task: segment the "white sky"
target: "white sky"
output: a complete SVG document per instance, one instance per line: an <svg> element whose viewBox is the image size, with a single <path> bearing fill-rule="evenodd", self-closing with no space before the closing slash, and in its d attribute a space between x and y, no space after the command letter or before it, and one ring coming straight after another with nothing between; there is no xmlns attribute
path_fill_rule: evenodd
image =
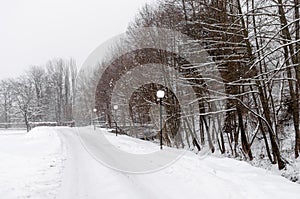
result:
<svg viewBox="0 0 300 199"><path fill-rule="evenodd" d="M76 59L78 65L80 66L91 52L99 45L112 37L124 32L128 24L145 2L152 2L156 0L0 0L0 79L19 76L31 65L43 65L50 59L57 57L68 58L72 57Z"/></svg>

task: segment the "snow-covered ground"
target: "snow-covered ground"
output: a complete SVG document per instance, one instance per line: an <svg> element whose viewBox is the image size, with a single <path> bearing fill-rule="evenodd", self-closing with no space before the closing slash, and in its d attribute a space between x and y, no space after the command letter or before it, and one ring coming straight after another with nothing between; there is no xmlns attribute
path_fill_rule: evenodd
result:
<svg viewBox="0 0 300 199"><path fill-rule="evenodd" d="M280 139L279 145L282 157L287 161L286 168L280 171L278 169L277 164L274 165L270 163L270 161L266 154L265 143L263 139L257 139L253 144L251 148L253 153L254 157L253 161L249 162L251 165L269 170L290 180L299 184L300 184L300 158L296 159L295 158L294 152L295 140L295 136L294 127L292 123L290 125L286 125L283 131L279 133L279 141Z"/></svg>
<svg viewBox="0 0 300 199"><path fill-rule="evenodd" d="M6 199L33 198L38 198L42 199L53 198L57 195L61 183L61 179L63 168L63 163L64 157L60 140L55 130L47 128L41 128L37 129L33 129L28 135L25 130L0 130L0 157L1 161L0 166L0 198Z"/></svg>
<svg viewBox="0 0 300 199"><path fill-rule="evenodd" d="M92 128L40 128L33 129L30 133L14 131L0 131L0 198L11 199L24 198L47 199L53 198L62 199L91 199L106 198L119 199L136 198L140 199L193 198L231 198L235 199L246 198L252 199L281 198L298 199L300 194L300 185L289 181L281 176L273 174L269 171L253 167L247 163L227 158L197 155L191 152L186 152L179 150L171 153L183 154L177 161L165 168L154 172L135 174L117 171L106 166L98 158L102 156L104 161L115 163L119 165L129 165L135 167L134 162L129 162L123 159L114 157L114 148L142 156L159 150L158 145L125 136L116 136L98 128L95 132ZM103 137L110 141L111 145L103 141ZM168 147L163 150L169 151Z"/></svg>

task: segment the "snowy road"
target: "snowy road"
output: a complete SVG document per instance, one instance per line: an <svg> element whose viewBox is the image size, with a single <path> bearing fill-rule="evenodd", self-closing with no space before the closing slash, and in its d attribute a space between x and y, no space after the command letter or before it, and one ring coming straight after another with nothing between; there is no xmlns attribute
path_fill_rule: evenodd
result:
<svg viewBox="0 0 300 199"><path fill-rule="evenodd" d="M291 199L298 199L300 194L300 185L291 182L284 178L265 170L253 167L244 162L223 158L208 156L204 158L191 152L187 152L177 161L165 168L158 171L141 174L131 174L117 171L106 166L99 161L99 157L108 164L118 165L125 169L132 168L137 170L148 165L150 170L157 161L149 161L144 155L138 156L130 161L121 153L120 157L116 156L116 149L138 154L145 154L159 150L159 145L125 136L116 136L100 129L95 131L91 128L35 128L29 133L12 134L8 131L0 134L0 192L1 198L10 199L23 199L27 198L38 199L131 199L175 199L179 198L232 199L280 199L284 198ZM172 150L155 158L160 162L164 160L166 154L173 155L181 151ZM114 144L108 144L102 135L108 140Z"/></svg>
<svg viewBox="0 0 300 199"><path fill-rule="evenodd" d="M156 172L144 174L128 174L116 171L105 166L95 159L87 150L86 146L104 151L100 153L106 153L107 160L114 155L112 145L107 145L99 135L104 134L113 142L116 147L127 150L136 151L136 147L144 146L144 150L154 150L158 147L152 143L148 143L123 136L113 137L113 135L100 130L95 132L90 129L62 129L57 131L63 142L67 151L67 159L64 170L61 191L57 199L88 199L111 198L115 199L124 198L154 199L197 198L201 195L201 198L247 198L251 199L268 198L299 198L300 192L300 185L292 183L281 177L273 175L264 170L252 167L246 163L224 158L220 158L208 157L204 159L191 153L187 153L179 160L165 169ZM84 147L82 144L82 139L84 139Z"/></svg>
<svg viewBox="0 0 300 199"><path fill-rule="evenodd" d="M122 165L130 165L134 167L130 162L126 161L125 156L116 159L115 154L115 149L113 145L108 145L98 133L106 133L107 136L111 136L104 131L99 130L95 131L88 129L72 130L74 129L64 129L59 131L58 133L62 140L66 144L67 158L61 193L58 195L58 199L64 199L68 198L77 199L90 199L107 198L122 199L126 198L135 199L133 198L142 199L177 198L176 193L167 193L175 187L182 186L182 184L174 183L168 183L170 179L166 178L166 182L160 178L164 177L160 175L157 176L149 174L137 175L132 175L117 171L106 166L101 163L90 153L86 147L95 147L102 156L107 162L114 162L119 163ZM155 144L143 142L142 141L138 144L143 144L149 147L158 148ZM130 139L122 142L131 145L136 144L134 139ZM81 139L85 140L85 146L84 146Z"/></svg>
<svg viewBox="0 0 300 199"><path fill-rule="evenodd" d="M86 150L83 146L78 135L76 131L70 129L68 130L61 130L59 134L66 145L67 153L67 158L64 176L63 177L62 191L58 196L59 199L79 199L86 198L90 199L109 198L144 198L139 193L134 185L129 178L129 177L106 167L93 158ZM92 138L91 141L91 145L94 143ZM95 133L94 136L98 137ZM88 135L94 135L92 133Z"/></svg>

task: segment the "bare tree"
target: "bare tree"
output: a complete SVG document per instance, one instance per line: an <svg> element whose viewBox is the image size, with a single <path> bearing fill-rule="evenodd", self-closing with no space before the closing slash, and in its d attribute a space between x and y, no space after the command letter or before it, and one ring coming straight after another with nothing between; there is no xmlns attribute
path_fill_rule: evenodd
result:
<svg viewBox="0 0 300 199"><path fill-rule="evenodd" d="M23 116L23 120L26 126L27 130L28 133L30 129L30 120L34 117L40 114L40 110L35 105L36 101L34 100L35 96L34 90L34 86L31 81L27 77L23 76L15 80L11 80L10 83L13 90L12 93L13 98L17 106L18 110L19 113Z"/></svg>

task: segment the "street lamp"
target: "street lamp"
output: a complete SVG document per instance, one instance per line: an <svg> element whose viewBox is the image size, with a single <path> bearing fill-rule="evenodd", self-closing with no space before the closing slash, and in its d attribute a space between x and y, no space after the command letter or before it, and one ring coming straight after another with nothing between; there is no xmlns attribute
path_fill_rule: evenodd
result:
<svg viewBox="0 0 300 199"><path fill-rule="evenodd" d="M115 120L116 130L115 128L116 132L116 137L117 135L117 120L116 122L117 118L117 114L116 114L118 109L118 105L114 105L113 108L115 112Z"/></svg>
<svg viewBox="0 0 300 199"><path fill-rule="evenodd" d="M159 99L160 107L160 147L162 151L162 99L164 98L165 94L166 93L162 90L158 90L157 93L157 98Z"/></svg>
<svg viewBox="0 0 300 199"><path fill-rule="evenodd" d="M91 120L93 121L94 129L95 131L96 129L96 127L95 120ZM96 114L97 110L95 107L93 110L94 114ZM97 118L97 117L96 116L96 118Z"/></svg>

